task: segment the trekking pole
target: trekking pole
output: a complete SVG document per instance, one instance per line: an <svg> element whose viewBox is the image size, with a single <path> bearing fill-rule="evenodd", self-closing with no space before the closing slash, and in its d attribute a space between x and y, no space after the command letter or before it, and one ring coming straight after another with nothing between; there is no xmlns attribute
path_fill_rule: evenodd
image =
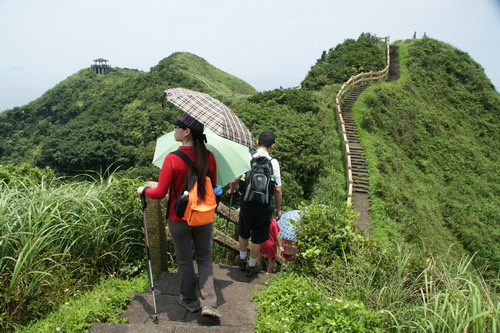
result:
<svg viewBox="0 0 500 333"><path fill-rule="evenodd" d="M154 310L154 317L153 322L158 325L158 316L156 303L155 292L152 268L150 252L148 236L147 230L146 215L145 211L147 207L146 198L144 194L141 194L141 206L143 213L144 230L145 236L145 240L147 259L149 276L150 278L150 282L152 293L153 304Z"/></svg>

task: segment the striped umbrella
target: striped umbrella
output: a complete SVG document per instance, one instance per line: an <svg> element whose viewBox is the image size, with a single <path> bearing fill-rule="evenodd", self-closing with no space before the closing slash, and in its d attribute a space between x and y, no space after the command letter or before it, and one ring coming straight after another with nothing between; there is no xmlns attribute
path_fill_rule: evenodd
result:
<svg viewBox="0 0 500 333"><path fill-rule="evenodd" d="M252 135L248 129L241 121L234 112L221 102L207 94L182 88L173 88L165 90L165 96L166 100L193 117L217 134L222 137L241 144L250 148L254 147Z"/></svg>

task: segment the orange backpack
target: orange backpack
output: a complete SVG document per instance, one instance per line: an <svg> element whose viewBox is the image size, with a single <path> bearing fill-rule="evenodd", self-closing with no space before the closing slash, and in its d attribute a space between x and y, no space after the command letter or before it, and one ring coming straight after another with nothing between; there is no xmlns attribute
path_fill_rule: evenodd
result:
<svg viewBox="0 0 500 333"><path fill-rule="evenodd" d="M181 151L178 150L171 153L182 158L190 167L182 190L176 201L175 206L176 214L184 220L191 226L199 226L214 222L213 221L217 204L217 200L209 171L207 176L205 176L205 196L204 200L200 201L198 195L198 178L196 169L194 163Z"/></svg>

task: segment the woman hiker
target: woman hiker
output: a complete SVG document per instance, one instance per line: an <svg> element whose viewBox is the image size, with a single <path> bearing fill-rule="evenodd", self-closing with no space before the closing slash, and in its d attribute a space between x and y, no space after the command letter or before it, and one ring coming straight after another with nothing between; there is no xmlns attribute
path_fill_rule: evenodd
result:
<svg viewBox="0 0 500 333"><path fill-rule="evenodd" d="M178 155L168 154L165 158L159 176L157 188L140 187L136 190L138 195L144 194L147 198L159 200L166 196L170 187L172 188L168 205L168 227L173 239L177 264L181 283L179 303L189 311L195 313L201 309L202 316L216 319L222 317L217 308L217 299L214 288L212 258L212 223L199 226L189 226L186 221L176 215L175 210L175 201L182 190L189 167ZM198 175L205 175L209 171L214 185L216 181L216 163L214 155L205 147L206 137L203 133L204 125L189 115L185 113L172 123L175 125L174 136L175 140L181 143L179 150L186 154L196 165ZM195 274L193 264L193 254L192 243L194 248L199 275L199 287L201 295L200 301L197 299ZM202 190L204 193L204 186L199 186ZM198 184L200 179L205 177L198 177Z"/></svg>

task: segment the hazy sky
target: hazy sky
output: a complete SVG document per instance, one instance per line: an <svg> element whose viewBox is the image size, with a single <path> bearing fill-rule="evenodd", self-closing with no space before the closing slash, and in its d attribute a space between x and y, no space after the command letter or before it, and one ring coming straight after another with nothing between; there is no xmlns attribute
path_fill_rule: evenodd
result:
<svg viewBox="0 0 500 333"><path fill-rule="evenodd" d="M58 83L78 71L91 65L96 57L108 59L110 65L148 71L162 59L177 51L187 51L202 57L217 68L243 79L260 91L298 86L321 53L349 38L357 39L361 32L369 32L378 36L390 36L392 40L411 38L415 30L420 38L424 32L430 37L446 42L466 52L485 69L486 73L499 91L500 85L500 0L246 0L30 0L0 0L0 110L23 105L37 98Z"/></svg>

